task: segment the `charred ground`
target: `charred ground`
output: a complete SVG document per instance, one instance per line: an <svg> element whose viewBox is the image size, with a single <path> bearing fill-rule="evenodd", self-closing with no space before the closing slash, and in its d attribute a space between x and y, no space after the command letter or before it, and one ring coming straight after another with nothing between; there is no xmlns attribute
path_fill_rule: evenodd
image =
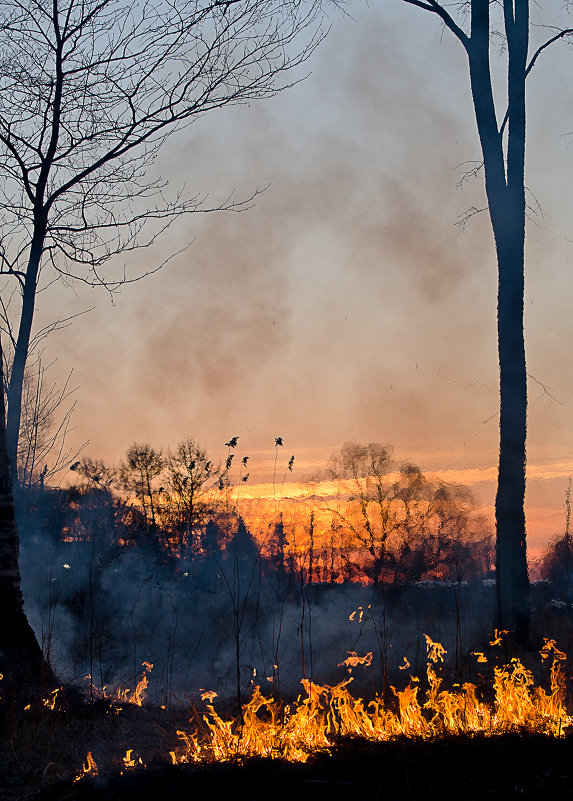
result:
<svg viewBox="0 0 573 801"><path fill-rule="evenodd" d="M2 774L3 798L7 801L92 801L147 801L167 794L171 797L198 797L219 800L255 801L259 799L326 801L444 801L499 799L567 799L573 796L573 736L555 739L533 734L510 734L496 737L447 737L431 741L414 741L403 739L378 744L354 740L343 740L330 756L319 756L304 764L289 764L267 759L250 759L241 764L212 764L199 767L165 765L158 761L142 771L122 776L117 773L75 783L58 777L56 764L29 774L5 764Z"/></svg>

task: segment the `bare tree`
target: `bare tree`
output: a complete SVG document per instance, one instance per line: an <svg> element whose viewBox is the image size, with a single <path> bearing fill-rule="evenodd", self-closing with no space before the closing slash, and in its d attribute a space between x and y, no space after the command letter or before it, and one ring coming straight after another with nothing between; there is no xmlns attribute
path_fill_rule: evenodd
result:
<svg viewBox="0 0 573 801"><path fill-rule="evenodd" d="M169 451L166 460L166 482L168 491L165 498L169 512L174 521L176 527L181 533L181 542L189 548L192 553L196 551L198 530L203 528L213 516L217 504L216 491L221 473L221 468L210 460L205 449L197 444L191 437L179 443L175 451Z"/></svg>
<svg viewBox="0 0 573 801"><path fill-rule="evenodd" d="M552 28L551 33L530 56L530 0L502 0L498 5L486 0L475 0L450 6L431 0L403 0L437 16L462 45L467 56L472 98L482 153L488 209L496 247L498 268L498 295L497 316L500 381L500 435L498 481L495 507L497 540L496 558L498 625L513 631L522 643L527 639L529 622L529 586L526 553L526 535L524 505L525 486L527 402L527 380L524 341L524 273L526 201L525 196L526 80L541 52L556 41L573 34L570 28ZM506 57L507 103L499 111L494 94L490 54L490 41L494 33L503 37Z"/></svg>
<svg viewBox="0 0 573 801"><path fill-rule="evenodd" d="M59 278L114 289L139 277L123 273L108 275L102 265L114 255L150 244L176 217L187 212L246 208L247 203L232 196L210 208L200 196L187 196L183 188L168 198L165 182L148 177L148 171L168 136L211 110L270 96L286 86L278 76L307 60L322 37L317 1L281 0L139 0L55 0L47 5L36 0L0 0L0 210L1 216L0 273L17 282L22 300L14 324L14 360L9 384L7 430L13 480L17 482L16 465L25 366L29 354L38 289Z"/></svg>
<svg viewBox="0 0 573 801"><path fill-rule="evenodd" d="M144 515L154 531L157 527L158 505L158 498L163 488L156 487L155 481L161 474L166 464L161 451L157 451L147 443L135 443L127 449L125 461L121 465L119 473L121 482L125 489L133 491L143 510Z"/></svg>
<svg viewBox="0 0 573 801"><path fill-rule="evenodd" d="M67 444L68 434L72 431L71 420L77 403L73 397L78 387L71 387L72 370L61 386L47 377L55 360L46 364L44 359L46 339L55 331L69 327L75 318L93 309L89 309L64 319L56 319L39 329L30 340L22 384L20 421L17 451L17 469L18 483L13 489L38 487L43 485L65 470L76 460L87 444L87 441L77 448L69 448ZM5 405L10 384L16 342L12 326L12 313L17 293L13 291L5 298L0 291L0 329L8 337L8 346L3 349L4 380L3 385Z"/></svg>
<svg viewBox="0 0 573 801"><path fill-rule="evenodd" d="M71 371L62 386L48 379L50 364L45 365L42 351L28 361L25 371L22 392L22 405L17 458L17 463L20 488L29 490L43 486L75 462L87 443L82 444L78 449L68 447L67 442L68 435L72 429L71 421L76 404L73 396L77 388L71 385ZM10 375L12 359L5 359L5 375ZM9 380L4 381L4 391L6 394Z"/></svg>
<svg viewBox="0 0 573 801"><path fill-rule="evenodd" d="M387 476L394 467L390 447L377 443L361 444L354 442L345 442L339 453L332 456L327 469L329 479L341 482L341 489L345 498L344 513L338 513L339 522L343 521L350 529L353 539L366 549L372 557L372 577L375 583L380 583L387 558L387 544L388 538L396 526L396 522L390 510L390 501L392 485Z"/></svg>
<svg viewBox="0 0 573 801"><path fill-rule="evenodd" d="M93 459L84 455L82 459L75 462L70 466L70 470L77 473L81 477L86 480L88 486L94 486L109 490L119 482L118 471L115 467L108 465L101 459Z"/></svg>
<svg viewBox="0 0 573 801"><path fill-rule="evenodd" d="M343 530L349 547L361 552L366 572L371 580L383 589L385 581L402 583L430 576L450 578L462 568L467 577L478 575L487 569L490 535L485 521L475 514L475 502L468 488L431 479L415 465L405 464L397 468L391 456L391 448L378 443L362 444L347 441L339 453L331 458L326 471L327 476L339 484L339 499L335 505L328 507L335 524Z"/></svg>

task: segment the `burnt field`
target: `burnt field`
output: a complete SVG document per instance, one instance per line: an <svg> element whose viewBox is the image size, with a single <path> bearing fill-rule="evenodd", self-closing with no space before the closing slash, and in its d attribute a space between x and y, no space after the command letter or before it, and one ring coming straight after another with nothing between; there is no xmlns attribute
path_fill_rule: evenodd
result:
<svg viewBox="0 0 573 801"><path fill-rule="evenodd" d="M40 796L47 801L58 798L85 799L109 798L125 801L156 798L166 789L175 796L192 794L215 799L279 799L283 801L294 798L317 801L378 801L382 799L428 801L443 799L554 799L573 797L573 737L556 741L540 736L507 736L502 737L448 738L431 742L414 742L403 740L375 745L362 742L344 743L331 758L319 758L306 765L278 765L267 760L250 762L243 766L212 766L199 770L177 771L164 769L151 772L144 777L111 781L107 787L86 786L67 796L49 791Z"/></svg>
<svg viewBox="0 0 573 801"><path fill-rule="evenodd" d="M2 798L6 801L100 801L152 801L165 794L171 798L236 799L240 801L308 799L314 801L408 801L508 799L568 799L573 797L573 735L557 739L541 735L516 733L491 737L450 736L428 741L414 741L404 738L382 743L371 743L361 740L345 740L328 756L316 756L303 765L268 759L251 759L241 763L208 764L200 767L165 765L159 761L145 769L122 775L118 772L75 782L58 778L56 766L50 766L41 774L28 775L4 764L2 771Z"/></svg>

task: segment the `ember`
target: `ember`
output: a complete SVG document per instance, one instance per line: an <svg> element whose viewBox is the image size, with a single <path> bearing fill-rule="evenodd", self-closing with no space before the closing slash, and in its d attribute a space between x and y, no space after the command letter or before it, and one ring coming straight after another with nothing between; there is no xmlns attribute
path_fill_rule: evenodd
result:
<svg viewBox="0 0 573 801"><path fill-rule="evenodd" d="M128 749L125 755L122 759L126 770L130 770L134 769L139 766L145 767L141 757L136 758L132 757L133 749Z"/></svg>
<svg viewBox="0 0 573 801"><path fill-rule="evenodd" d="M352 651L348 651L349 656L344 660L337 666L346 666L350 668L359 665L370 666L372 661L373 656L373 652L369 652L362 657L358 656L356 652Z"/></svg>
<svg viewBox="0 0 573 801"><path fill-rule="evenodd" d="M58 693L59 693L62 688L61 687L54 690L50 693L48 697L42 699L42 704L50 710L54 711Z"/></svg>
<svg viewBox="0 0 573 801"><path fill-rule="evenodd" d="M98 772L97 765L92 755L91 751L87 753L86 761L83 766L81 774L78 774L74 780L76 782L83 778L87 776L96 776Z"/></svg>

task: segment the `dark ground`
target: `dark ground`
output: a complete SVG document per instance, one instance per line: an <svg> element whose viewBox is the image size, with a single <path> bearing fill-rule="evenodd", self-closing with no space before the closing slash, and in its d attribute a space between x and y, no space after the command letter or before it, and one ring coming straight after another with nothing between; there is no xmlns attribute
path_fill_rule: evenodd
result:
<svg viewBox="0 0 573 801"><path fill-rule="evenodd" d="M514 734L492 737L453 737L430 741L400 740L376 744L360 741L345 742L331 757L321 757L305 764L287 764L269 760L250 760L242 765L221 764L196 767L158 765L129 775L81 780L77 783L57 782L25 796L40 801L156 801L176 799L199 799L207 801L269 801L408 801L495 801L503 799L552 799L573 799L573 734L558 740L541 735ZM17 788L12 786L1 799L18 799Z"/></svg>

